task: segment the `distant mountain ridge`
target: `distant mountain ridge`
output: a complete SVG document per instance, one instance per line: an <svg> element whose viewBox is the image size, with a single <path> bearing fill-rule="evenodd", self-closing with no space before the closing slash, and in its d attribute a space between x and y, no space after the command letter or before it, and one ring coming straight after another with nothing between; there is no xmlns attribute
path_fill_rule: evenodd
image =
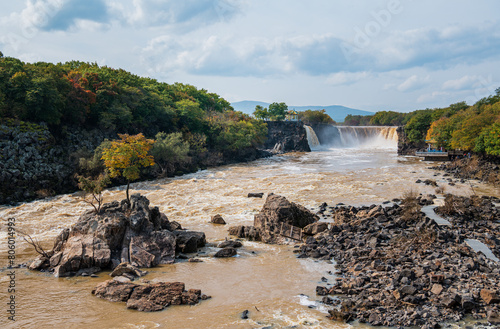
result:
<svg viewBox="0 0 500 329"><path fill-rule="evenodd" d="M353 115L372 115L375 113L367 111L360 110L338 105L322 106L297 106L289 105L288 108L293 109L297 111L314 110L320 110L325 109L325 111L331 118L337 122L343 122L346 116L350 114ZM263 107L267 107L271 104L269 103L257 101L241 101L237 102L231 103L231 105L236 111L240 111L247 114L252 114L254 111L256 106L260 105Z"/></svg>

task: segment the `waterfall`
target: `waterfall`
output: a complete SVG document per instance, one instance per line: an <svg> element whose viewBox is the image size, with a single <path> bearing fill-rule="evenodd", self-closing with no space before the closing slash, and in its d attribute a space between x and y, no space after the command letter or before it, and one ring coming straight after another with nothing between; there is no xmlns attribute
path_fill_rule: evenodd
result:
<svg viewBox="0 0 500 329"><path fill-rule="evenodd" d="M319 147L320 145L320 143L316 134L313 128L309 126L305 125L304 126L306 130L306 131L308 143L311 150Z"/></svg>
<svg viewBox="0 0 500 329"><path fill-rule="evenodd" d="M328 132L323 131L319 138L322 140L322 144L337 148L366 147L396 147L398 138L397 131L397 127L375 126L331 126Z"/></svg>

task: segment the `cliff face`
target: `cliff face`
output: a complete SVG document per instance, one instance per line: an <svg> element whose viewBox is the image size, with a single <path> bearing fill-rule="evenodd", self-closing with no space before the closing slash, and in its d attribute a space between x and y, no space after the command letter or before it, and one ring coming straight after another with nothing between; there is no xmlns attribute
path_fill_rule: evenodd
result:
<svg viewBox="0 0 500 329"><path fill-rule="evenodd" d="M268 127L268 138L263 148L271 149L276 153L295 152L309 152L311 151L308 143L306 131L302 122L281 121L277 122L272 121L267 123Z"/></svg>
<svg viewBox="0 0 500 329"><path fill-rule="evenodd" d="M427 145L423 142L419 143L415 143L408 140L404 130L404 127L399 127L397 128L398 138L398 155L410 155L414 156L416 151L420 150L425 149Z"/></svg>
<svg viewBox="0 0 500 329"><path fill-rule="evenodd" d="M74 127L61 132L59 143L46 126L31 123L10 121L0 124L0 204L32 199L49 196L54 194L74 191L76 186L73 176L78 159L76 152L83 149L91 151L101 143L106 136L97 131L87 131Z"/></svg>
<svg viewBox="0 0 500 329"><path fill-rule="evenodd" d="M70 127L59 132L57 136L51 133L46 125L41 125L19 121L7 120L0 123L0 204L12 204L16 202L36 199L63 193L69 193L78 189L74 175L77 170L79 159L93 153L95 148L105 139L114 139L117 135L97 130L88 131L78 127ZM306 131L302 123L296 122L268 122L268 139L263 149L274 149L274 153L280 153L297 151L310 152ZM272 153L252 147L224 154L210 154L195 160L190 168L177 168L178 173L187 173L199 167L208 167L232 163L250 161L271 155ZM148 177L155 178L159 174L152 171Z"/></svg>

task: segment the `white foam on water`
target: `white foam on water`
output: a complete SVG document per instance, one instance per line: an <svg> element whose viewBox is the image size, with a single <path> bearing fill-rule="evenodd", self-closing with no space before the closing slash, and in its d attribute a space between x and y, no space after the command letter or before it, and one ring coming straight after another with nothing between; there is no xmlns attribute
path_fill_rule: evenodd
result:
<svg viewBox="0 0 500 329"><path fill-rule="evenodd" d="M298 295L300 296L295 296L299 298L299 304L316 310L324 314L328 314L329 309L330 310L334 308L330 306L328 306L316 300L312 300L308 297L310 296L302 295Z"/></svg>

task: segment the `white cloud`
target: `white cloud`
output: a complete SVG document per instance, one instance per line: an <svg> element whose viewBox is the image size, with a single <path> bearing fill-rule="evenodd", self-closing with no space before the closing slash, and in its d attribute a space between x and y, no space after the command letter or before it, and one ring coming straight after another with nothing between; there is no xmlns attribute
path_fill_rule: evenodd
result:
<svg viewBox="0 0 500 329"><path fill-rule="evenodd" d="M26 8L21 11L20 15L20 21L21 25L24 30L34 29L38 29L46 26L49 22L70 0L28 0L26 4Z"/></svg>
<svg viewBox="0 0 500 329"><path fill-rule="evenodd" d="M402 83L398 85L396 89L399 91L403 92L414 91L422 88L430 82L430 77L428 76L424 78L421 78L416 75L412 75Z"/></svg>
<svg viewBox="0 0 500 329"><path fill-rule="evenodd" d="M436 91L426 94L424 94L418 97L417 102L418 103L426 103L433 102L437 100L441 100L451 95L450 93L441 91Z"/></svg>
<svg viewBox="0 0 500 329"><path fill-rule="evenodd" d="M176 0L120 0L108 0L108 4L112 13L125 24L140 27L157 26L191 30L200 28L211 24L230 21L233 17L241 11L242 1L238 0L184 0L180 1Z"/></svg>
<svg viewBox="0 0 500 329"><path fill-rule="evenodd" d="M481 78L478 76L472 75L474 76L466 75L462 77L461 78L452 80L448 80L443 83L442 89L447 90L463 90L473 88L477 86Z"/></svg>
<svg viewBox="0 0 500 329"><path fill-rule="evenodd" d="M294 99L293 103L311 104L309 98L324 104L340 102L352 107L363 107L372 110L394 104L394 109L413 110L419 96L410 92L418 89L421 102L429 100L427 106L442 102L454 103L469 95L476 97L476 91L500 86L491 79L485 82L480 79L489 75L498 80L500 76L500 21L496 14L500 8L500 1L484 0L481 5L447 0L436 3L429 0L404 2L405 10L370 39L368 44L351 54L344 54L341 47L344 42L354 44L355 27L365 28L367 20L373 21L372 13L384 8L386 2L361 0L357 3L321 0L309 2L278 0L270 2L242 0L26 0L5 2L0 17L0 48L5 55L24 59L55 62L71 60L106 62L110 67L121 67L140 75L150 75L170 82L179 81L201 86L221 94L230 94L235 99L248 99L247 94L257 95L256 89L269 101L280 91L279 97L290 104L286 97ZM270 81L268 86L260 88L264 79ZM304 21L304 14L316 19ZM61 8L55 12L47 8ZM360 92L367 96L359 99ZM449 15L442 16L445 9Z"/></svg>
<svg viewBox="0 0 500 329"><path fill-rule="evenodd" d="M359 81L362 80L369 78L371 75L369 72L365 71L363 72L353 72L355 73L347 72L340 72L329 75L326 81L328 84L335 85L349 85Z"/></svg>

